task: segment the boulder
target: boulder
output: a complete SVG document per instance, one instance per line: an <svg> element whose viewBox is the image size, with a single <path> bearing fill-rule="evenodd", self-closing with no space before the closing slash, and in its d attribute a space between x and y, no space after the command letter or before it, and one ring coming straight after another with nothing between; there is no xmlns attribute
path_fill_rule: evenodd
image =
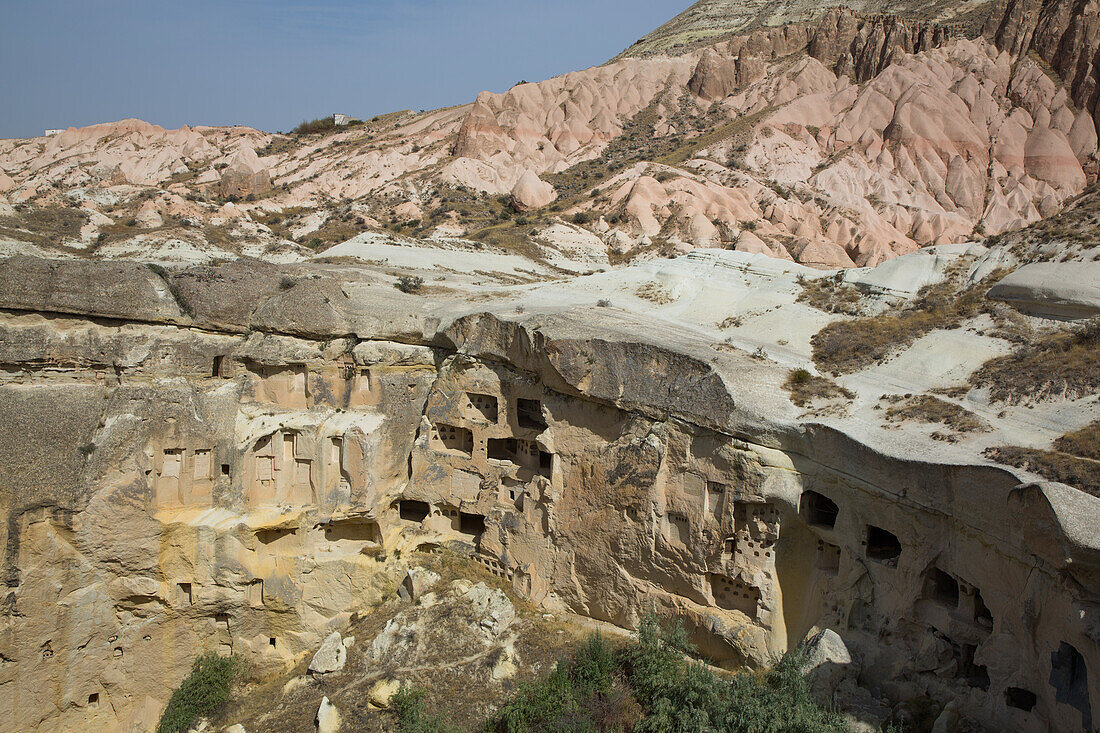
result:
<svg viewBox="0 0 1100 733"><path fill-rule="evenodd" d="M315 718L315 723L318 733L338 733L341 725L341 718L334 704L325 695L322 699Z"/></svg>
<svg viewBox="0 0 1100 733"><path fill-rule="evenodd" d="M440 580L440 575L430 570L419 567L409 569L398 591L398 595L404 600L410 602L419 601L424 594Z"/></svg>
<svg viewBox="0 0 1100 733"><path fill-rule="evenodd" d="M518 211L527 211L540 208L552 202L556 197L554 189L550 184L543 181L531 170L527 168L511 191L511 203Z"/></svg>
<svg viewBox="0 0 1100 733"><path fill-rule="evenodd" d="M381 709L388 708L394 695L401 689L401 683L395 679L386 679L378 680L371 688L368 695L369 704L373 707Z"/></svg>
<svg viewBox="0 0 1100 733"><path fill-rule="evenodd" d="M333 631L324 641L314 656L307 670L314 675L322 675L336 672L342 669L346 665L347 650L343 643L340 632Z"/></svg>
<svg viewBox="0 0 1100 733"><path fill-rule="evenodd" d="M245 198L250 195L264 193L271 188L270 174L253 149L243 145L230 160L228 165L222 172L220 179L220 191L222 196L228 198L232 197Z"/></svg>
<svg viewBox="0 0 1100 733"><path fill-rule="evenodd" d="M510 626L515 617L515 608L509 599L502 591L490 588L483 582L473 586L463 594L463 598L473 606L478 627L493 636L497 636Z"/></svg>
<svg viewBox="0 0 1100 733"><path fill-rule="evenodd" d="M1009 303L1019 310L1049 317L1073 319L1091 318L1100 313L1100 260L1087 262L1043 262L1028 264L1012 272L992 287L988 294L989 298Z"/></svg>
<svg viewBox="0 0 1100 733"><path fill-rule="evenodd" d="M812 692L819 699L829 699L842 680L851 674L852 656L840 636L832 629L826 629L809 638L805 645L806 656L803 669Z"/></svg>

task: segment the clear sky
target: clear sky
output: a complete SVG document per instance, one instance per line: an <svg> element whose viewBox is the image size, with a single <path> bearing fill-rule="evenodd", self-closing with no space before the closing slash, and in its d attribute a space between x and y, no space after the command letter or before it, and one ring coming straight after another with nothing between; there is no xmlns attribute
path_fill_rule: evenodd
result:
<svg viewBox="0 0 1100 733"><path fill-rule="evenodd" d="M0 137L39 136L45 128L62 128L135 117L172 128L185 124L244 124L267 130L287 130L299 122L338 111L363 117L400 109L429 109L469 102L482 90L504 91L521 79L533 81L602 63L688 6L689 0L267 0L0 0Z"/></svg>

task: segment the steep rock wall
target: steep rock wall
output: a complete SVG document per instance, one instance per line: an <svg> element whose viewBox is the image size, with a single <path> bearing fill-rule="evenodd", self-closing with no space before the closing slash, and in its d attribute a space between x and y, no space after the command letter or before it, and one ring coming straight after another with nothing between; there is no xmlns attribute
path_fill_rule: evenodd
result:
<svg viewBox="0 0 1100 733"><path fill-rule="evenodd" d="M629 627L649 607L682 617L705 652L724 665L762 664L818 626L837 629L858 659L858 682L886 699L958 699L965 714L998 729L1080 728L1091 713L1100 656L1093 629L1097 605L1096 499L1059 485L1022 484L1010 471L984 465L942 465L890 456L825 426L799 423L760 399L779 390L782 373L745 355L708 353L687 334L675 343L653 343L640 322L601 322L581 313L408 314L380 293L342 305L298 296L294 330L315 331L313 339L236 328L221 332L95 316L103 306L64 304L68 314L36 314L31 289L0 288L0 452L6 597L0 635L0 712L14 730L146 730L197 650L232 651L261 666L286 666L313 650L330 627L387 594L385 568L397 551L446 547L470 554L534 601ZM231 303L234 278L208 273L203 281ZM288 292L274 286L252 314L269 314ZM161 297L136 280L134 313ZM388 330L411 332L420 323L415 344L386 340ZM319 278L316 293L354 287Z"/></svg>

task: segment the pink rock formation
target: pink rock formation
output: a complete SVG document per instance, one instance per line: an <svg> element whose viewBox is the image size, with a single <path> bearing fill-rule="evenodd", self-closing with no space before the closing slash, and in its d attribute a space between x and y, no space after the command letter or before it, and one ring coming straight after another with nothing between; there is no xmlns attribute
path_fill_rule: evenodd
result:
<svg viewBox="0 0 1100 733"><path fill-rule="evenodd" d="M511 192L511 203L518 211L527 211L539 208L552 202L556 197L553 187L539 178L533 171L527 169L519 179Z"/></svg>

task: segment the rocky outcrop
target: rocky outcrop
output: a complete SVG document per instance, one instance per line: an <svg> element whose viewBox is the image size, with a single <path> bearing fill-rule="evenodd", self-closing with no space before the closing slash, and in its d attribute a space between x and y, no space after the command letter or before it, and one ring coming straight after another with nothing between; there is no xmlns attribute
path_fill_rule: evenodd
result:
<svg viewBox="0 0 1100 733"><path fill-rule="evenodd" d="M838 75L847 75L860 82L871 79L905 55L923 52L944 45L953 37L953 28L948 24L912 20L894 15L859 17L846 7L827 10L812 32L807 49L810 55L830 65Z"/></svg>
<svg viewBox="0 0 1100 733"><path fill-rule="evenodd" d="M226 168L222 171L219 184L221 195L226 198L245 198L265 193L271 188L271 180L269 172L251 147L242 146L239 150L229 161Z"/></svg>
<svg viewBox="0 0 1100 733"><path fill-rule="evenodd" d="M1004 702L1008 687L1035 695L1034 718L1064 729L1080 725L1081 708L1057 702L1073 683L1049 681L1050 654L1060 649L1056 665L1100 664L1087 622L1097 586L1096 499L1061 485L1023 483L1025 477L923 439L864 433L804 417L782 394L786 368L627 310L570 306L560 297L484 312L485 302L428 303L321 268L298 273L315 288L285 304L287 268L254 272L263 328L192 329L149 310L157 295L140 289L107 308L90 288L84 300L55 298L47 282L118 276L109 263L59 263L48 271L27 260L8 259L0 294L0 456L10 614L1 621L0 707L14 730L116 728L162 704L197 650L232 652L265 669L313 655L316 675L347 675L353 660L335 626L394 595L398 559L444 547L469 555L532 602L629 627L650 607L683 619L697 644L717 663L760 665L816 628L834 629L878 694L905 697L915 688L939 701L959 699L959 713L998 728L1020 728L1026 714ZM505 637L516 623L516 608L501 591L486 584L427 590L414 576L412 603L370 643L365 662L396 668L435 657L451 623L470 627L471 655L501 650L484 672L495 680L510 676ZM228 298L242 280L236 263L229 278L203 267L204 298ZM748 277L740 256L720 252L704 269L715 276ZM823 636L821 677L842 661L841 646ZM689 283L691 292L733 292L717 281ZM779 264L761 282L775 282L798 265ZM403 323L401 344L388 340L394 323Z"/></svg>
<svg viewBox="0 0 1100 733"><path fill-rule="evenodd" d="M1007 0L998 4L987 20L982 33L1015 57L1035 53L1053 69L1063 81L1073 103L1089 112L1095 124L1100 125L1100 69L1095 62L1100 49L1100 10L1095 3L1084 0Z"/></svg>
<svg viewBox="0 0 1100 733"><path fill-rule="evenodd" d="M542 207L552 202L556 197L553 186L543 181L532 170L526 170L521 176L511 191L510 200L516 210L523 212Z"/></svg>

